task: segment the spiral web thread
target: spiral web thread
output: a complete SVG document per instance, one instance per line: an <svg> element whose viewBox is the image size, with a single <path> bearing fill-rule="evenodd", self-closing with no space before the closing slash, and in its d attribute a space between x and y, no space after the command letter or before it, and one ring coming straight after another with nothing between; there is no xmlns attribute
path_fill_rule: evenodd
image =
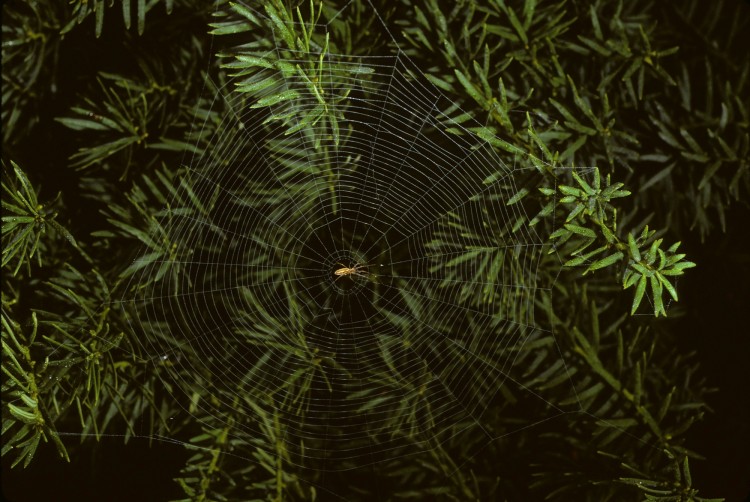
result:
<svg viewBox="0 0 750 502"><path fill-rule="evenodd" d="M471 119L453 121L461 111L434 87L401 51L393 56L358 57L328 53L320 58L322 71L303 71L310 55L277 48L266 59L279 62L211 90L217 110L225 102L231 113L223 113L210 141L214 149L189 160L181 193L159 218L176 250L171 262L154 263L141 256L142 265L122 303L147 353L152 354L165 383L195 419L222 423L230 412L250 419L232 424L236 435L266 439L259 448L282 441L290 463L328 470L345 470L425 449L478 429L485 443L546 421L565 412L519 382L514 364L524 345L544 332L534 321L535 300L551 287L536 276L540 262L548 256L545 237L518 220L529 221L522 205L505 204L520 188L515 179L535 168L516 159L505 159L468 129L482 126ZM494 430L486 410L519 394L532 403L535 415L514 429ZM324 106L318 120L305 121ZM358 266L357 273L335 273ZM261 89L253 93L235 91L244 88ZM313 90L309 76L319 77Z"/></svg>

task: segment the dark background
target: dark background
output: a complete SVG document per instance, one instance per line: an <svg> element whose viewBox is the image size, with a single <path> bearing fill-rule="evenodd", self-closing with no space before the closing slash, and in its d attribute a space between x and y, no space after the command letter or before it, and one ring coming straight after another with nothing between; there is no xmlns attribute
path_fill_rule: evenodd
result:
<svg viewBox="0 0 750 502"><path fill-rule="evenodd" d="M677 333L684 351L696 351L701 364L701 373L705 375L710 386L718 387L718 391L706 400L715 412L706 415L705 420L694 425L688 434L688 447L707 457L706 461L695 461L691 463L694 485L701 488L702 496L726 497L728 502L750 500L750 378L748 374L750 363L750 220L750 211L746 205L737 207L730 213L726 234L715 233L705 244L696 239L687 240L686 251L698 265L680 284L682 298L687 309L686 315L677 322Z"/></svg>

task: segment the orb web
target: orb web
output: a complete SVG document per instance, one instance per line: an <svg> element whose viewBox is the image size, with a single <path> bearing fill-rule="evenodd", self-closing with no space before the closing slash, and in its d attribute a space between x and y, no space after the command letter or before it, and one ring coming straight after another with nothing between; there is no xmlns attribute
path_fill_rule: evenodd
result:
<svg viewBox="0 0 750 502"><path fill-rule="evenodd" d="M221 422L229 412L248 419L232 423L233 430L282 442L290 463L327 470L345 470L432 447L454 436L479 430L488 442L512 431L494 431L487 411L521 393L539 401L533 416L518 431L560 414L562 410L519 383L515 362L522 347L545 329L535 325L535 303L550 286L536 273L548 254L544 235L536 234L522 205L508 203L535 168L526 160L502 154L471 131L482 127L433 85L402 51L381 57L335 54L322 45L306 53L283 48L278 40L270 50L253 54L254 68L241 70L227 83L207 88L214 113L196 121L197 137L207 136L212 147L189 158L180 178L179 194L157 217L166 233L150 238L172 244L172 260L154 263L146 249L133 265L139 268L122 304L145 350L159 361L159 374L184 408L199 418L209 416ZM273 416L278 428L272 432L256 425L258 416ZM315 28L326 34L327 24Z"/></svg>

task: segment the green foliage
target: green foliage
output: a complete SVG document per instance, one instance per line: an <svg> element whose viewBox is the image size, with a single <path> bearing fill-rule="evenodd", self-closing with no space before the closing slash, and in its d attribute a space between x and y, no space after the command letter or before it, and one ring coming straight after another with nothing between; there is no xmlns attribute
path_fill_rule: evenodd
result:
<svg viewBox="0 0 750 502"><path fill-rule="evenodd" d="M650 231L646 225L637 240L633 238L632 234L628 234L628 249L630 256L628 267L623 275L623 288L628 288L637 284L631 314L635 313L643 297L648 282L651 288L655 315L666 314L663 303L664 289L668 292L672 299L678 301L677 292L666 276L678 276L683 274L684 270L695 266L694 262L684 261L685 254L676 254L680 242L669 247L666 252L659 248L663 239L653 239L655 231ZM642 252L647 246L649 251Z"/></svg>
<svg viewBox="0 0 750 502"><path fill-rule="evenodd" d="M26 175L12 160L13 174L3 165L3 180L2 187L4 195L2 203L3 211L8 215L2 217L2 235L3 239L2 268L9 266L14 277L24 264L28 275L31 275L31 265L34 260L40 268L47 244L42 239L48 228L65 238L75 247L77 247L75 240L69 232L56 221L57 213L50 208L55 206L55 201L45 204L39 203L36 192Z"/></svg>
<svg viewBox="0 0 750 502"><path fill-rule="evenodd" d="M94 0L90 1L86 0L77 0L69 3L72 5L71 12L73 17L69 23L62 29L61 33L66 33L72 30L76 25L80 25L93 13L95 17L95 34L96 38L100 37L102 33L104 23L105 11L113 8L116 0ZM138 34L143 35L145 28L147 13L158 3L164 3L167 14L171 13L174 7L174 0L165 0L162 2L148 2L145 0L136 0L134 3L129 0L119 0L123 21L126 29L130 29L133 23L134 11Z"/></svg>
<svg viewBox="0 0 750 502"><path fill-rule="evenodd" d="M454 10L443 11L432 1L427 9L413 7L415 23L406 23L405 35L413 47L406 52L429 68L437 63L427 54L440 56L448 70L430 78L438 87L486 113L489 122L514 140L499 135L508 145L529 143L520 135L524 130L514 123L514 111L532 108L536 115L534 127L549 123L541 138L550 150L563 152L547 162L595 166L608 165L638 196L637 204L645 211L654 211L681 230L697 228L704 239L714 226L708 212L714 211L723 230L726 207L750 191L750 173L747 162L750 137L745 125L748 114L746 99L750 82L750 62L741 55L737 34L747 28L747 17L739 12L745 7L724 2L709 10L697 0L658 14L650 3L599 2L586 8L566 8L565 2L542 4L532 0L521 2L497 2L483 7L471 2L459 2ZM726 33L722 33L721 12L725 12L730 22ZM684 26L691 26L691 36L685 36ZM722 168L727 176L713 177Z"/></svg>
<svg viewBox="0 0 750 502"><path fill-rule="evenodd" d="M21 331L20 326L11 319L3 309L2 318L2 349L4 381L2 388L4 404L2 414L3 456L12 452L16 455L12 467L22 462L26 468L34 457L40 440L53 442L60 456L69 461L68 453L57 433L52 418L40 402L49 386L49 379L42 377L50 360L45 360L41 368L37 368L37 362L33 359L30 349L36 338L38 325L36 316L32 316L33 326L31 333L26 335Z"/></svg>
<svg viewBox="0 0 750 502"><path fill-rule="evenodd" d="M56 311L37 309L41 325L51 333L47 337L48 347L54 348L54 356L49 358L50 379L56 382L65 382L71 389L59 388L51 392L57 413L64 416L69 412L77 415L82 433L98 438L121 419L119 427L124 427L123 435L126 439L137 434L133 424L146 422L151 433L165 432L167 428L166 418L168 411L160 397L158 371L153 371L154 362L138 354L138 342L127 338L124 331L116 330L117 323L122 322L108 306L103 307L95 300L104 299L109 303L112 294L102 275L93 268L85 274L67 265L47 284L48 290L44 292L45 303L57 306ZM167 362L161 359L155 366L162 367Z"/></svg>
<svg viewBox="0 0 750 502"><path fill-rule="evenodd" d="M239 3L82 1L9 3L3 19L3 299L3 455L26 467L46 441L66 460L75 443L64 445L56 430L74 431L86 438L104 435L164 437L184 444L190 455L176 481L188 500L324 500L337 482L351 501L373 499L356 477L358 464L344 454L363 446L329 415L325 433L306 434L320 404L335 396L363 420L369 447L389 452L366 469L384 497L423 500L702 500L690 477L688 430L710 410L704 402L710 389L694 359L676 350L673 331L658 319L678 297L676 278L696 265L677 249L685 233L708 237L750 190L747 93L750 64L733 40L748 24L725 0L708 9L695 0L680 9L643 1L549 2L532 1L379 2L376 17L368 0ZM345 280L370 286L383 325L373 326L372 366L354 364L315 341L322 319L311 314L319 307L292 273L308 266L298 235L324 199L338 218L341 172L365 173L354 142L357 103L388 88L368 56L408 56L450 102L420 134L457 141L507 161L480 181L482 190L459 208L441 215L424 246L423 281L396 268L414 252L395 248L392 268ZM468 412L454 422L443 420L441 395L459 393ZM91 48L92 65L75 72L53 70L62 61ZM405 70L407 84L424 86L423 77ZM256 215L266 228L244 225L248 214ZM352 476L324 470L334 460ZM494 312L492 324L477 319L480 312ZM124 31L109 15L121 9ZM381 17L401 44L393 45Z"/></svg>
<svg viewBox="0 0 750 502"><path fill-rule="evenodd" d="M544 395L555 395L561 406L580 404L581 408L573 413L582 413L571 431L553 432L545 439L545 451L549 452L538 464L538 480L535 485L565 501L576 487L587 486L592 499L616 501L625 497L636 498L635 492L622 491L622 483L644 489L659 487L663 495L675 496L677 500L690 500L691 487L685 458L696 454L685 447L685 435L691 424L700 419L708 408L703 401L703 390L696 394L694 390L703 386L686 386L686 382L697 377L697 362L666 345L670 343L665 333L638 324L625 313L612 311L617 302L597 303L603 294L586 284L570 291L581 303L581 308L564 310L555 305L569 305L568 300L555 295L545 296L541 301L550 316L549 320L558 334L559 347L552 341L542 342L551 335L544 335L533 341L534 351L520 352L519 357L527 362L527 370L522 383ZM558 349L572 353L563 365L555 353ZM562 443L576 451L572 454L561 448ZM559 318L552 313L564 314Z"/></svg>
<svg viewBox="0 0 750 502"><path fill-rule="evenodd" d="M148 90L116 75L102 74L101 86L104 97L102 110L98 110L96 103L86 98L87 108L73 107L72 111L76 112L79 118L58 118L61 123L75 131L89 131L108 136L106 140L90 141L94 146L84 147L71 157L73 167L82 169L105 161L109 156L114 155L123 150L131 152L133 147L142 143L148 135L149 116L154 114L149 109L149 101L146 93L155 89ZM117 89L109 88L104 84L104 79L117 85Z"/></svg>
<svg viewBox="0 0 750 502"><path fill-rule="evenodd" d="M7 147L17 142L18 139L30 133L38 122L42 104L47 94L55 91L57 76L54 71L54 62L59 56L61 38L59 32L65 17L62 4L51 2L14 2L3 5L3 32L2 59L4 66L2 74L2 105L3 145Z"/></svg>
<svg viewBox="0 0 750 502"><path fill-rule="evenodd" d="M616 209L609 203L612 199L629 196L631 192L621 189L622 183L611 184L608 174L605 188L602 188L601 179L598 169L594 169L594 179L592 187L573 170L572 175L579 187L559 185L558 190L562 197L558 202L566 208L573 207L565 218L564 225L549 236L564 256L573 256L563 264L569 267L587 264L584 274L615 265L623 266L622 283L624 289L637 285L631 311L634 315L643 298L647 283L650 284L655 316L666 315L663 299L665 291L676 301L677 292L666 276L680 276L684 270L696 266L693 262L683 260L686 255L676 253L679 243L673 245L665 251L660 248L663 239L655 239L655 231L650 231L646 225L636 240L631 232L627 234L627 243L618 238ZM546 196L553 195L551 189L541 188L541 192ZM597 243L602 245L590 251L590 246Z"/></svg>
<svg viewBox="0 0 750 502"><path fill-rule="evenodd" d="M674 475L674 480L671 482L660 482L652 480L635 477L622 478L621 481L626 484L636 486L643 494L645 500L654 501L661 501L665 502L686 500L698 502L718 502L724 499L701 497L697 496L698 490L692 487L692 480L689 468L688 456L684 456L681 462L675 459L669 469Z"/></svg>
<svg viewBox="0 0 750 502"><path fill-rule="evenodd" d="M270 52L268 39L244 46L234 54L235 61L223 65L234 72L236 91L248 94L254 98L251 108L267 108L271 112L266 121L281 121L286 129L285 135L291 135L301 131L315 143L315 148L319 150L322 138L330 137L334 146L339 146L341 136L338 123L343 117L350 92L350 77L371 73L374 69L345 63L333 64L329 61L329 35L322 38L315 28L320 19L324 3L317 5L310 3L310 19L306 19L298 7L295 11L289 10L281 3L274 2L264 6L268 17L260 19L257 15L240 4L233 4L231 8L242 20L211 24L215 35L239 34L260 28L268 29L270 24L279 38L276 50ZM306 60L293 63L288 62L291 53Z"/></svg>
<svg viewBox="0 0 750 502"><path fill-rule="evenodd" d="M194 452L176 481L184 489L187 501L248 499L281 501L290 499L316 500L316 487L305 484L293 473L290 455L285 442L287 433L286 428L281 422L278 412L270 413L256 405L254 400L246 399L251 413L243 417L233 416L228 420L216 423L216 418L210 415L204 416L202 422L207 424L199 435L191 438L188 449ZM233 444L240 441L247 445L252 459L251 463L233 454ZM238 480L234 483L226 483L225 480ZM267 449L269 444L275 445L272 450ZM253 429L248 432L248 425Z"/></svg>
<svg viewBox="0 0 750 502"><path fill-rule="evenodd" d="M159 84L161 79L149 74L138 76L138 81L107 73L99 73L98 79L101 95L97 101L85 97L81 106L72 106L71 111L76 115L69 117L59 117L55 119L68 128L79 133L78 138L86 138L85 144L71 158L71 167L82 170L97 167L99 171L115 164L121 171L121 179L126 178L131 167L136 165L140 171L151 165L142 165L146 149L157 149L175 151L195 151L199 147L171 137L173 128L184 134L184 124L165 123L165 113L179 98L176 84Z"/></svg>
<svg viewBox="0 0 750 502"><path fill-rule="evenodd" d="M191 285L190 278L185 276L184 264L189 262L194 251L191 245L170 228L183 219L208 221L207 216L218 195L218 187L214 190L212 199L204 205L192 190L188 176L180 176L180 182L174 173L158 170L153 175L157 180L144 177L141 186L135 184L127 196L127 205L113 204L104 212L112 230L95 231L93 235L107 239L110 243L130 248L140 245L144 246L145 253L130 265L119 272L119 280L130 280L136 274L140 277L144 269L155 269L155 273L141 287L166 279L177 285L184 279L189 287ZM157 207L163 207L158 211L153 210Z"/></svg>

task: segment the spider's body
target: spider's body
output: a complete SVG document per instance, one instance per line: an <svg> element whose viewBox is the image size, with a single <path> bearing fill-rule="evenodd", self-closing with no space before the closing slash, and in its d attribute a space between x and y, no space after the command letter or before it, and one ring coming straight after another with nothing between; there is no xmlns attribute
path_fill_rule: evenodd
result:
<svg viewBox="0 0 750 502"><path fill-rule="evenodd" d="M356 275L365 277L366 275L364 272L368 265L362 264L356 264L352 267L348 267L341 263L337 263L343 267L338 269L334 271L334 276L335 274L337 280L339 277Z"/></svg>

